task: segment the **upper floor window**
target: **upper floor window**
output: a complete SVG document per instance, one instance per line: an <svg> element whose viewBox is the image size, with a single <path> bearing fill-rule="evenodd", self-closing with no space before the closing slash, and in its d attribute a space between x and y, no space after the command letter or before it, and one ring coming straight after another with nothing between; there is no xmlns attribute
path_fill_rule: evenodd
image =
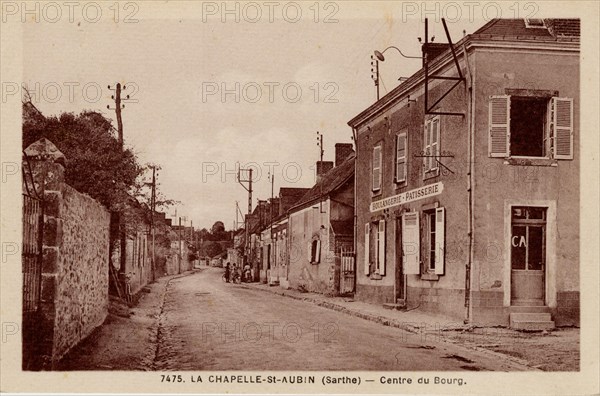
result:
<svg viewBox="0 0 600 396"><path fill-rule="evenodd" d="M372 191L376 192L381 190L382 176L382 145L378 145L373 148L372 167Z"/></svg>
<svg viewBox="0 0 600 396"><path fill-rule="evenodd" d="M545 24L543 19L538 19L526 18L525 21L526 28L546 28Z"/></svg>
<svg viewBox="0 0 600 396"><path fill-rule="evenodd" d="M569 98L517 96L500 95L491 97L489 105L489 156L494 157L534 157L562 159L573 159L573 100Z"/></svg>
<svg viewBox="0 0 600 396"><path fill-rule="evenodd" d="M423 154L424 172L426 176L430 173L438 171L438 162L437 158L440 154L440 120L439 115L425 122L424 135L424 152Z"/></svg>
<svg viewBox="0 0 600 396"><path fill-rule="evenodd" d="M404 131L400 133L396 136L396 158L395 179L396 183L401 183L406 181L407 177L407 135L406 130L402 130Z"/></svg>

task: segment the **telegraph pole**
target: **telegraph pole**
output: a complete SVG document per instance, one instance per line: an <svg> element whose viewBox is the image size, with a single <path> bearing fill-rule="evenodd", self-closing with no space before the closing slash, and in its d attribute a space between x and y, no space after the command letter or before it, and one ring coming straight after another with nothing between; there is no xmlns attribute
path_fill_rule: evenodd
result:
<svg viewBox="0 0 600 396"><path fill-rule="evenodd" d="M153 282L155 279L155 222L156 200L156 168L153 164L152 169L152 181L151 204L151 227L152 249L152 262L151 264L152 276Z"/></svg>
<svg viewBox="0 0 600 396"><path fill-rule="evenodd" d="M252 167L247 169L238 169L238 183L242 185L243 188L247 190L248 194L248 214L246 217L245 225L246 241L247 254L249 249L250 244L249 223L249 217L252 212L252 193L253 171ZM242 172L247 172L248 178L243 180L241 176ZM248 183L248 187L245 186L244 183Z"/></svg>
<svg viewBox="0 0 600 396"><path fill-rule="evenodd" d="M126 106L120 102L122 102L121 96L121 92L122 88L120 83L117 83L114 89L115 94L110 96L115 102L115 108L114 108L116 115L117 121L118 141L121 148L125 147L124 146L123 129L121 110ZM125 100L129 99L129 95L126 95ZM108 89L113 90L109 84ZM107 109L111 109L109 105L107 105ZM126 86L123 86L123 89L126 89Z"/></svg>
<svg viewBox="0 0 600 396"><path fill-rule="evenodd" d="M178 220L179 228L178 226L179 238L179 248L178 273L181 274L181 270L182 252L182 239L181 241L182 236L181 221L181 217L179 217Z"/></svg>
<svg viewBox="0 0 600 396"><path fill-rule="evenodd" d="M324 146L323 141L323 137L324 135L318 131L317 132L317 146L319 147L320 159L321 166L323 166ZM323 213L322 207L323 189L323 183L320 183L320 192L321 198L320 196L319 213ZM317 174L317 179L318 177L318 165L316 170Z"/></svg>

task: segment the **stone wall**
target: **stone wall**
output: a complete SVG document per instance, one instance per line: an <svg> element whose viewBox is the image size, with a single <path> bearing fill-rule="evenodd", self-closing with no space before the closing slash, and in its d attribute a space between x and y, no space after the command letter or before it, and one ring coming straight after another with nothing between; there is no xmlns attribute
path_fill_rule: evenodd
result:
<svg viewBox="0 0 600 396"><path fill-rule="evenodd" d="M57 245L58 249L56 275L54 339L53 358L59 360L68 350L90 334L95 328L102 324L107 315L108 305L108 267L110 214L100 203L65 184L62 187L62 197L60 204L59 220L62 224L62 233Z"/></svg>
<svg viewBox="0 0 600 396"><path fill-rule="evenodd" d="M109 237L110 221L110 214L101 204L90 197L75 190L64 182L64 156L49 140L41 139L24 150L29 158L34 182L44 199L44 219L43 226L40 316L37 325L38 361L34 366L44 369L53 369L55 365L69 350L86 337L98 326L104 322L108 312Z"/></svg>

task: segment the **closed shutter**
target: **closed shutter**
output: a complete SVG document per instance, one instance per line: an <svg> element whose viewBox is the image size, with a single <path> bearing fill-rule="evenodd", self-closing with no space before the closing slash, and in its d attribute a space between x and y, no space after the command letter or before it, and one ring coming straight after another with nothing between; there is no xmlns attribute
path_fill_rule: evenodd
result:
<svg viewBox="0 0 600 396"><path fill-rule="evenodd" d="M396 148L396 182L402 182L406 180L406 160L407 138L407 133L402 133L397 135Z"/></svg>
<svg viewBox="0 0 600 396"><path fill-rule="evenodd" d="M552 125L554 129L551 133L553 137L553 155L555 159L573 159L573 99L569 98L561 98L553 97L552 102L553 116Z"/></svg>
<svg viewBox="0 0 600 396"><path fill-rule="evenodd" d="M436 208L435 235L435 274L440 275L444 275L445 259L445 208Z"/></svg>
<svg viewBox="0 0 600 396"><path fill-rule="evenodd" d="M489 104L489 157L499 157L503 158L510 156L510 150L509 146L510 142L510 96L506 95L502 95L498 96L491 96Z"/></svg>
<svg viewBox="0 0 600 396"><path fill-rule="evenodd" d="M386 258L385 249L385 220L381 220L378 225L378 253L377 257L378 261L378 269L380 275L385 275L385 262Z"/></svg>
<svg viewBox="0 0 600 396"><path fill-rule="evenodd" d="M404 274L420 274L420 249L419 226L419 218L417 212L411 212L409 213L405 213L402 218L402 244L403 270Z"/></svg>
<svg viewBox="0 0 600 396"><path fill-rule="evenodd" d="M370 223L366 223L368 224L365 224L364 247L364 271L365 275L369 275L370 271Z"/></svg>
<svg viewBox="0 0 600 396"><path fill-rule="evenodd" d="M376 146L373 150L373 164L372 187L373 191L378 191L381 187L381 176L382 172L381 171L382 165L381 146Z"/></svg>

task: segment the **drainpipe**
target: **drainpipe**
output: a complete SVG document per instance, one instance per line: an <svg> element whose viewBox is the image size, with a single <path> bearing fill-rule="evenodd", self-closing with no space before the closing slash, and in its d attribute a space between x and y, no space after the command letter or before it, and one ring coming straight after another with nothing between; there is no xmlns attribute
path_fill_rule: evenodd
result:
<svg viewBox="0 0 600 396"><path fill-rule="evenodd" d="M353 139L355 147L355 159L354 182L354 214L353 218L354 226L353 232L354 236L353 240L354 260L354 281L353 289L356 294L357 272L357 226L358 228L357 219L357 174L356 170L358 162L358 143L357 138L358 132L356 127L352 127Z"/></svg>
<svg viewBox="0 0 600 396"><path fill-rule="evenodd" d="M475 160L474 147L474 84L465 43L463 41L463 53L467 71L468 109L467 108L468 118L468 172L467 176L468 192L468 243L469 247L468 260L465 270L465 306L466 312L465 323L471 322L471 287L472 283L471 276L472 265L474 258L474 237L473 232L474 214L473 210L474 200L474 164Z"/></svg>

